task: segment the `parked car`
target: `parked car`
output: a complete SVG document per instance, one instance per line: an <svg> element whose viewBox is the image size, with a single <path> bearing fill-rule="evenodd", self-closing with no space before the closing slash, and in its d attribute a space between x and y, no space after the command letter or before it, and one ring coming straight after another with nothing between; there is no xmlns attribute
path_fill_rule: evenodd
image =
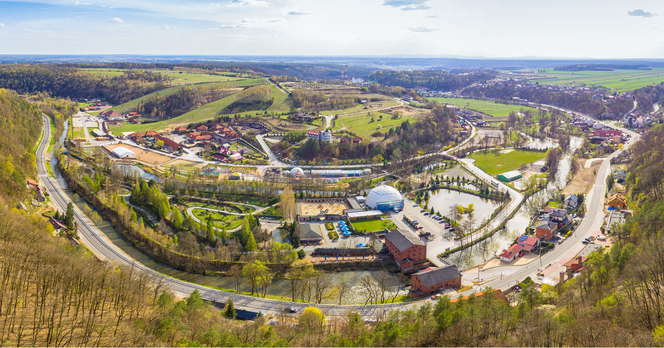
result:
<svg viewBox="0 0 664 348"><path fill-rule="evenodd" d="M423 214L425 215L423 216L427 216L431 214L427 212Z"/></svg>
<svg viewBox="0 0 664 348"><path fill-rule="evenodd" d="M297 309L293 307L289 307L285 310L289 313L296 313L297 311Z"/></svg>

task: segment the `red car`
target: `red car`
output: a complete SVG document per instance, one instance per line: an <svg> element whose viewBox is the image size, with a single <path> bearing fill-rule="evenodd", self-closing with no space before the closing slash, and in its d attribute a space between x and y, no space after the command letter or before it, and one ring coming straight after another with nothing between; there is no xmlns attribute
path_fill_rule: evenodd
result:
<svg viewBox="0 0 664 348"><path fill-rule="evenodd" d="M524 252L523 250L519 252L518 257L523 257L525 254L525 250Z"/></svg>

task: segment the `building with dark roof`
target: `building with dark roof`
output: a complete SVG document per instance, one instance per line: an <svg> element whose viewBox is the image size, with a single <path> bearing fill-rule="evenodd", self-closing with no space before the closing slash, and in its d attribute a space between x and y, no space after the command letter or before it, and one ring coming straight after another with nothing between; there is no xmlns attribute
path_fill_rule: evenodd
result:
<svg viewBox="0 0 664 348"><path fill-rule="evenodd" d="M537 226L535 230L536 236L538 239L551 240L557 231L557 224L553 222L547 221L549 222L544 222Z"/></svg>
<svg viewBox="0 0 664 348"><path fill-rule="evenodd" d="M304 245L317 245L321 244L323 240L323 236L319 224L309 224L303 223L299 225L300 243Z"/></svg>
<svg viewBox="0 0 664 348"><path fill-rule="evenodd" d="M412 297L416 298L428 295L436 292L441 289L446 287L459 288L461 285L461 280L462 276L455 265L449 265L444 267L436 268L431 267L411 275L411 293Z"/></svg>
<svg viewBox="0 0 664 348"><path fill-rule="evenodd" d="M399 266L402 271L408 271L414 268L415 264L426 261L426 245L418 237L408 231L402 231L398 229L394 229L387 234L385 238L385 243L389 251Z"/></svg>

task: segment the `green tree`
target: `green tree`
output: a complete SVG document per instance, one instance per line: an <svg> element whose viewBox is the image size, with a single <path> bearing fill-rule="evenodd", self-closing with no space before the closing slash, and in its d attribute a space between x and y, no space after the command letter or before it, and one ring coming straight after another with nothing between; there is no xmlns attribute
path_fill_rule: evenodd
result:
<svg viewBox="0 0 664 348"><path fill-rule="evenodd" d="M248 237L247 242L245 246L245 251L249 252L253 251L257 249L257 245L253 233L250 232Z"/></svg>
<svg viewBox="0 0 664 348"><path fill-rule="evenodd" d="M248 280L251 285L252 290L251 291L252 296L257 291L258 283L261 277L263 277L269 273L269 268L262 262L258 260L254 260L253 262L249 263L242 268L242 275Z"/></svg>
<svg viewBox="0 0 664 348"><path fill-rule="evenodd" d="M66 214L65 215L64 222L67 228L71 230L75 226L73 225L74 219L74 210L73 203L69 201L67 208Z"/></svg>
<svg viewBox="0 0 664 348"><path fill-rule="evenodd" d="M237 313L234 307L233 302L231 298L229 298L228 303L224 309L222 313L223 316L230 319L234 319L237 315Z"/></svg>
<svg viewBox="0 0 664 348"><path fill-rule="evenodd" d="M178 208L173 211L173 225L176 230L176 231L181 229L183 224L182 215Z"/></svg>

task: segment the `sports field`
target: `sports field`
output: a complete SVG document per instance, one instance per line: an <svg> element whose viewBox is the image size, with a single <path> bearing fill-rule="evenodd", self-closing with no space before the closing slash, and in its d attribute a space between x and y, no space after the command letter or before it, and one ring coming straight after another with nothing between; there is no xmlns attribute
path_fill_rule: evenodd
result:
<svg viewBox="0 0 664 348"><path fill-rule="evenodd" d="M529 110L533 112L537 111L536 109L519 105L509 105L474 99L456 98L428 98L431 100L446 104L455 105L484 114L494 117L508 117L511 112L519 112L522 110Z"/></svg>
<svg viewBox="0 0 664 348"><path fill-rule="evenodd" d="M664 81L664 68L655 68L651 70L625 70L603 71L555 71L552 69L547 69L546 73L541 73L537 75L545 75L552 78L533 80L543 84L552 84L556 85L565 84L572 84L577 85L581 84L592 85L600 85L619 92L625 92L640 88L648 85L657 84Z"/></svg>
<svg viewBox="0 0 664 348"><path fill-rule="evenodd" d="M476 160L475 164L476 166L492 176L520 168L522 165L527 164L544 159L546 157L546 153L542 152L536 152L520 150L516 150L505 153L501 153L501 150L495 149L497 150L491 150L474 152L469 158Z"/></svg>

